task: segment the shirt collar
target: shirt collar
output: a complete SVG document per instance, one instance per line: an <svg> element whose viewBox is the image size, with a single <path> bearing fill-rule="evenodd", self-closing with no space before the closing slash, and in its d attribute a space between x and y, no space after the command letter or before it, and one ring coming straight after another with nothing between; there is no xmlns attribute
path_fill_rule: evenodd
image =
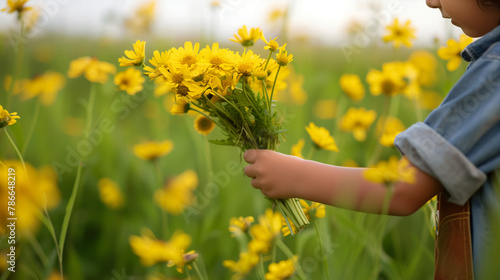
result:
<svg viewBox="0 0 500 280"><path fill-rule="evenodd" d="M497 27L480 38L470 44L462 51L461 55L463 59L469 62L477 59L494 43L500 40L500 26Z"/></svg>

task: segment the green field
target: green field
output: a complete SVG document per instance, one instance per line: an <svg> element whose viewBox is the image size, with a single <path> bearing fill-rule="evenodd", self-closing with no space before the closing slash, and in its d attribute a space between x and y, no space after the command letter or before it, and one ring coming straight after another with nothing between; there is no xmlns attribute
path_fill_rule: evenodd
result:
<svg viewBox="0 0 500 280"><path fill-rule="evenodd" d="M113 74L105 84L92 84L83 77L68 79L67 74L71 60L87 55L117 66L117 72L126 69L118 67L118 60L137 38L130 36L125 39L71 37L54 34L31 39L23 43L22 50L14 46L6 32L0 41L0 80L9 75L17 79L31 79L49 70L64 74L65 86L59 91L53 104L45 107L38 98L26 100L3 86L0 90L0 105L10 112L17 112L21 118L14 124L0 131L0 160L7 165L16 162L16 175L25 174L17 153L7 136L6 131L18 148L26 163L39 172L45 166L51 167L56 175L54 182L61 198L49 197L46 201L55 201L46 214L40 204L33 209L25 230L18 228L15 234L16 272L8 272L9 230L6 226L7 211L0 211L0 279L46 279L59 273L61 262L65 279L201 279L231 279L233 273L223 265L223 260L237 260L251 237L247 234L235 239L228 230L231 217L253 216L256 222L273 204L250 185L250 179L243 175L244 161L236 148L211 144L206 140L224 138L218 127L206 137L197 133L193 127L194 115L172 115L165 107L173 95L153 96L154 84L148 80L143 91L131 97L113 85ZM380 69L385 62L406 61L417 48L397 50L375 38L367 47L359 48L347 59L344 50L338 47L323 47L301 41L289 40L287 50L295 56L292 64L296 77L303 77L307 101L302 104L294 104L288 88L281 92L277 108L285 119L287 131L278 151L289 154L293 145L305 138L304 155L311 155L314 160L339 166L352 159L361 167L374 160L388 160L391 155L400 155L395 148L384 147L378 144L377 123L383 113L384 96L372 96L366 76L370 69ZM409 217L391 217L359 213L327 206L325 218L314 220L311 226L295 236L277 237L299 258L296 267L302 270L291 279L327 279L327 269L332 279L431 279L433 272L433 228L430 203ZM181 230L191 236L192 242L186 251L194 250L200 255L189 272L180 273L162 262L149 266L142 265L139 257L133 252L129 242L130 235L140 235L143 228L150 229L159 240L169 240L176 230ZM192 204L178 216L163 212L154 201L154 193L169 179L187 170L194 170L199 179ZM377 110L377 119L369 128L364 142L354 140L352 133L339 128L339 120L351 106ZM406 127L424 118L430 111L418 108L411 99L399 94L392 97L390 114L401 120ZM454 72L446 71L446 62L436 57L437 47L430 47L425 49L436 58L435 82L426 89L434 91L442 98L466 66ZM157 164L140 159L132 153L134 145L142 142L171 140L175 146L169 154L158 159ZM313 145L305 129L310 122L328 129L336 140L340 153L318 150L312 153ZM24 209L22 203L45 202L40 179L34 179L29 182L17 182L18 214ZM123 207L114 210L101 201L98 185L100 178L108 178L116 182L124 198ZM367 95L360 101L351 101L338 85L342 73L353 73L361 77ZM263 279L270 263L288 259L291 254L275 241L275 253L266 255L245 279ZM150 58L155 50L161 51L182 46L184 42L148 37L146 47L146 58ZM318 116L317 103L324 100L334 101L333 115L324 119ZM243 51L238 44L227 41L219 44L235 51ZM252 49L267 58L260 41ZM4 173L0 184L2 193L8 190ZM203 46L213 42L202 38L192 38ZM2 209L7 207L6 193L1 194ZM89 104L90 90L95 90L95 101ZM84 131L90 122L91 131ZM20 215L17 223L24 223Z"/></svg>

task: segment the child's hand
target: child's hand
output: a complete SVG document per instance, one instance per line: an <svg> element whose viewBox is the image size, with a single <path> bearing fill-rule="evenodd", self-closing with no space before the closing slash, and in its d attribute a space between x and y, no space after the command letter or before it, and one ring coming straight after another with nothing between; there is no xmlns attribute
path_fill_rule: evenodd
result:
<svg viewBox="0 0 500 280"><path fill-rule="evenodd" d="M268 150L254 150L246 150L243 156L245 160L250 164L244 168L244 172L248 177L252 178L251 183L254 188L260 189L265 196L276 199L297 197L299 193L299 189L302 185L303 176L301 175L304 171L301 167L306 161L297 157L291 156Z"/></svg>

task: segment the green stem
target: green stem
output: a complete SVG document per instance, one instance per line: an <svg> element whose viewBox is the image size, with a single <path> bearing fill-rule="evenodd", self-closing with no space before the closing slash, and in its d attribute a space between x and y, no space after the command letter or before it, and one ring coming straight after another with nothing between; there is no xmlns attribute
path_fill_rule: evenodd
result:
<svg viewBox="0 0 500 280"><path fill-rule="evenodd" d="M153 189L156 189L162 187L163 183L163 179L161 169L160 163L158 158L157 158L153 160L155 168L156 180L157 187Z"/></svg>
<svg viewBox="0 0 500 280"><path fill-rule="evenodd" d="M190 280L191 280L191 278L190 273L188 268L186 268L187 279Z"/></svg>
<svg viewBox="0 0 500 280"><path fill-rule="evenodd" d="M379 119L383 121L381 132L382 133L384 133L385 129L386 129L387 119L390 115L390 113L392 110L392 99L390 96L384 95L384 103L383 107L382 114ZM382 150L383 146L379 143L379 137L376 137L375 146L376 144L373 154L372 152L372 156L368 162L368 166L373 166L379 159L382 152Z"/></svg>
<svg viewBox="0 0 500 280"><path fill-rule="evenodd" d="M194 263L193 261L193 267L194 267L197 274L200 280L209 280L205 278L198 267L197 262L196 260Z"/></svg>
<svg viewBox="0 0 500 280"><path fill-rule="evenodd" d="M48 267L49 265L49 260L40 244L36 238L34 237L32 232L30 231L26 231L25 233L27 238L29 242L32 246L35 252L38 256L44 267ZM58 243L56 242L55 242L56 244Z"/></svg>
<svg viewBox="0 0 500 280"><path fill-rule="evenodd" d="M162 187L163 183L163 179L159 159L154 159L155 170L156 176L156 181L157 187L153 189L155 190ZM161 207L160 206L161 215L162 235L162 236L167 237L168 231L168 225L167 214L165 210Z"/></svg>
<svg viewBox="0 0 500 280"><path fill-rule="evenodd" d="M220 127L222 126L216 121L206 114L199 110L191 107L190 110L194 111L204 116L216 124Z"/></svg>
<svg viewBox="0 0 500 280"><path fill-rule="evenodd" d="M29 176L27 172L27 170L23 157L15 143L12 139L7 130L6 127L3 127L5 133L11 144L15 150L22 164L25 174L26 178L28 182L28 185L32 185L30 183Z"/></svg>
<svg viewBox="0 0 500 280"><path fill-rule="evenodd" d="M265 66L263 70L266 71L267 67L273 53L273 51L270 51L270 53L267 59Z"/></svg>
<svg viewBox="0 0 500 280"><path fill-rule="evenodd" d="M62 269L62 263L64 251L64 247L69 224L79 188L81 175L84 161L86 160L84 156L78 166L76 178L74 183L72 192L70 198L66 207L66 211L64 216L61 230L59 243L61 263L61 267ZM87 104L87 115L86 132L88 133L86 139L90 135L90 131L92 123L92 116L95 99L96 92L94 83L91 83L90 87L89 100ZM61 269L61 275L63 273Z"/></svg>
<svg viewBox="0 0 500 280"><path fill-rule="evenodd" d="M65 215L63 219L63 222L61 230L59 244L60 251L60 255L61 261L63 258L64 248L67 232L69 225L69 223L74 206L79 187L81 174L82 170L83 162L81 162L78 167L75 181L71 195L67 205Z"/></svg>
<svg viewBox="0 0 500 280"><path fill-rule="evenodd" d="M280 249L287 257L287 258L292 259L294 258L294 254L293 253L288 247L281 239L277 238L275 241ZM301 279L307 279L307 278L302 269L299 263L298 262L294 265L296 265L297 277Z"/></svg>
<svg viewBox="0 0 500 280"><path fill-rule="evenodd" d="M312 146L309 152L309 154L308 154L306 159L311 160L312 160L314 154L316 150L317 149L315 145L313 145L313 148Z"/></svg>
<svg viewBox="0 0 500 280"><path fill-rule="evenodd" d="M207 182L211 182L210 175L211 174L213 173L213 168L211 152L211 147L206 136L207 135L204 135L205 141L205 152L207 168Z"/></svg>
<svg viewBox="0 0 500 280"><path fill-rule="evenodd" d="M260 279L265 279L265 268L262 253L259 258L260 258L259 272L258 275Z"/></svg>
<svg viewBox="0 0 500 280"><path fill-rule="evenodd" d="M56 236L54 227L49 215L46 207L44 205L44 212L48 222L49 230L51 234L55 244L59 262L59 266L60 276L62 280L63 278L63 256L61 248L58 245L57 238Z"/></svg>
<svg viewBox="0 0 500 280"><path fill-rule="evenodd" d="M275 88L276 83L278 78L279 73L282 66L280 65L278 68L273 84L271 93L270 98L270 104L272 104L272 99L274 94ZM272 116L272 111L271 109L273 108L270 108L270 112L269 112Z"/></svg>
<svg viewBox="0 0 500 280"><path fill-rule="evenodd" d="M266 80L262 80L262 87L265 97L265 99L267 104L269 115L271 112L271 104L269 96L267 90Z"/></svg>
<svg viewBox="0 0 500 280"><path fill-rule="evenodd" d="M423 121L422 111L419 106L419 100L421 97L417 98L414 99L416 100L412 100L412 102L414 106L414 108L416 115L417 122Z"/></svg>
<svg viewBox="0 0 500 280"><path fill-rule="evenodd" d="M319 221L315 220L314 223L316 233L319 245L320 245L322 257L323 257L323 264L325 272L326 279L332 279L329 272L328 263L325 252L323 243L320 232L318 222Z"/></svg>
<svg viewBox="0 0 500 280"><path fill-rule="evenodd" d="M31 122L31 126L27 137L23 148L22 150L22 154L24 155L26 151L34 132L34 130L38 121L38 119L40 111L41 104L40 99L38 99L36 104L34 113L33 114L33 118Z"/></svg>
<svg viewBox="0 0 500 280"><path fill-rule="evenodd" d="M90 131L92 123L93 106L95 101L96 93L95 84L93 83L91 83L90 93L89 96L89 100L87 106L86 132L90 135Z"/></svg>

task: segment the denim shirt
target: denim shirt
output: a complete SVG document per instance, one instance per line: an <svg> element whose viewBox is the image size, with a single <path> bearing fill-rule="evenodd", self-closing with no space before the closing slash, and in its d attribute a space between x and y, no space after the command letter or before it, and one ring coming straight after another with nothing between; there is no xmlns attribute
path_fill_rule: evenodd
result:
<svg viewBox="0 0 500 280"><path fill-rule="evenodd" d="M439 107L429 114L425 121L414 124L395 138L395 147L417 167L440 181L444 187L449 202L462 205L470 200L472 221L471 225L473 258L476 275L486 248L495 238L491 230L492 226L488 218L489 211L500 209L500 202L492 189L492 173L500 168L500 25L465 48L461 55L469 64L464 74L450 91Z"/></svg>

